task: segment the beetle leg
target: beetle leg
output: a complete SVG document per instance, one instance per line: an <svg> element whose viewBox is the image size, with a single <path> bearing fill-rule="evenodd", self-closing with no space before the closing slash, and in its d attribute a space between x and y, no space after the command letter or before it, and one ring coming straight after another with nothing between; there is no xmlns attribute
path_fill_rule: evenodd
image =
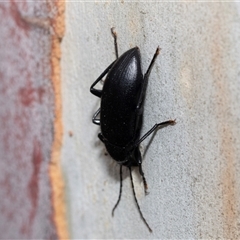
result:
<svg viewBox="0 0 240 240"><path fill-rule="evenodd" d="M117 38L117 34L115 30L114 29L116 28L112 27L111 30L112 36L114 37L114 41L115 51L116 59L118 59L118 51Z"/></svg>
<svg viewBox="0 0 240 240"><path fill-rule="evenodd" d="M147 191L148 187L147 182L145 178L144 173L142 169L142 157L141 153L138 146L137 148L136 146L135 151L135 160L137 161L137 165L139 168L139 172L142 178L144 186L144 191L146 196L148 193Z"/></svg>
<svg viewBox="0 0 240 240"><path fill-rule="evenodd" d="M102 134L100 133L99 132L98 137L104 144L105 142L105 140Z"/></svg>
<svg viewBox="0 0 240 240"><path fill-rule="evenodd" d="M102 79L108 72L111 68L115 62L115 61L109 65L105 70L97 79L91 86L90 88L90 92L94 95L100 98L102 94L102 90L96 89L94 87L98 82L102 80Z"/></svg>
<svg viewBox="0 0 240 240"><path fill-rule="evenodd" d="M152 133L158 128L161 127L165 127L169 125L174 125L176 124L175 120L170 120L168 121L167 121L160 123L154 125L144 136L135 143L135 146L137 146L144 140Z"/></svg>
<svg viewBox="0 0 240 240"><path fill-rule="evenodd" d="M99 114L101 110L100 107L93 116L92 118L92 122L97 125L100 125L100 119L98 118L97 120L97 117Z"/></svg>
<svg viewBox="0 0 240 240"><path fill-rule="evenodd" d="M160 52L160 48L158 46L157 48L150 64L148 68L146 74L145 72L144 78L147 77L148 78L150 74L151 71L156 59Z"/></svg>
<svg viewBox="0 0 240 240"><path fill-rule="evenodd" d="M146 73L144 74L143 85L140 95L139 102L137 106L137 109L140 109L142 106L142 104L144 100L145 95L148 82L148 79L151 71L156 59L160 52L160 48L158 46L157 48L154 55L148 68Z"/></svg>
<svg viewBox="0 0 240 240"><path fill-rule="evenodd" d="M142 169L142 165L140 163L139 168L139 172L142 177L144 186L144 191L146 196L148 194L148 190L147 192L148 187L146 179L144 175L144 173Z"/></svg>

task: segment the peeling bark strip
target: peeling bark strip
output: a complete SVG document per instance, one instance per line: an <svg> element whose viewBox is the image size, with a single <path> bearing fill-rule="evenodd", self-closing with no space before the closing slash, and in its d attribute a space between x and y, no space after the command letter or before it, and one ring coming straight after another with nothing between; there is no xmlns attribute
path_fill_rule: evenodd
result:
<svg viewBox="0 0 240 240"><path fill-rule="evenodd" d="M61 41L64 35L65 26L64 23L65 1L56 1L54 2L57 13L53 20L52 25L54 34L52 35L51 58L52 77L51 77L54 90L55 102L55 109L54 116L55 114L54 125L54 139L52 147L51 163L49 167L49 172L53 191L52 196L54 212L54 219L56 226L59 239L69 239L66 220L66 212L64 194L64 186L62 174L60 164L60 155L62 144L63 133L62 118L62 109L61 86L60 65L61 53L60 44L61 46Z"/></svg>

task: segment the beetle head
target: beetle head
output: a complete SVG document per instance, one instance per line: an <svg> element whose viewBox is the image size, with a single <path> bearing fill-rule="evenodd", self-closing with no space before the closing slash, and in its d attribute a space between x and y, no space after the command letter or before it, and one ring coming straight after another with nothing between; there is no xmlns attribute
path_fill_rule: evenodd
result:
<svg viewBox="0 0 240 240"><path fill-rule="evenodd" d="M141 161L141 154L138 146L125 147L121 147L113 145L107 142L105 142L105 146L106 146L108 152L112 158L120 164L124 165L125 166L138 166Z"/></svg>

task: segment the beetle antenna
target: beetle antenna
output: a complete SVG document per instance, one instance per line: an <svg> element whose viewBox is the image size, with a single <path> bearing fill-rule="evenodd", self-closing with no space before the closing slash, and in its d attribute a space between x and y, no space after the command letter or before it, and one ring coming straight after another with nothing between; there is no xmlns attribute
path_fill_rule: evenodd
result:
<svg viewBox="0 0 240 240"><path fill-rule="evenodd" d="M112 218L114 216L114 212L118 205L120 201L122 192L122 165L120 165L120 187L119 196L117 201L112 211Z"/></svg>
<svg viewBox="0 0 240 240"><path fill-rule="evenodd" d="M142 213L136 197L134 186L133 181L131 170L131 166L130 168L129 166L130 176L132 187L134 198L137 205L138 210L143 221L149 230L151 233L152 231L152 230L148 224Z"/></svg>
<svg viewBox="0 0 240 240"><path fill-rule="evenodd" d="M118 58L118 51L117 38L117 34L114 27L112 27L111 30L112 35L114 38L115 53L117 60Z"/></svg>

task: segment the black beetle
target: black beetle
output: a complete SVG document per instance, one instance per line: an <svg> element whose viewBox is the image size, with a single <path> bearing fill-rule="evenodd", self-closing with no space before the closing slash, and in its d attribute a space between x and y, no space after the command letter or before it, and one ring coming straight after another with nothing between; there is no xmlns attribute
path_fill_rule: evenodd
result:
<svg viewBox="0 0 240 240"><path fill-rule="evenodd" d="M112 211L112 216L119 202L120 202L122 189L122 166L125 166L129 168L134 197L141 217L148 228L150 232L152 232L140 209L136 196L133 183L131 171L131 167L139 166L139 172L142 177L144 185L145 193L147 193L147 183L142 170L142 157L139 148L140 143L159 127L162 127L175 124L175 120L171 120L156 124L144 135L140 139L140 131L142 126L143 110L144 101L148 80L151 70L156 58L160 50L158 46L145 75L143 77L141 66L141 60L139 48L135 47L127 51L118 58L117 35L113 28L111 30L114 40L116 60L108 66L106 70L100 75L90 88L90 92L101 99L101 106L93 116L92 121L95 124L100 125L101 131L98 136L100 140L104 143L109 154L120 166L120 190L118 199ZM95 89L94 86L107 74L102 90ZM97 118L99 114L101 118Z"/></svg>

